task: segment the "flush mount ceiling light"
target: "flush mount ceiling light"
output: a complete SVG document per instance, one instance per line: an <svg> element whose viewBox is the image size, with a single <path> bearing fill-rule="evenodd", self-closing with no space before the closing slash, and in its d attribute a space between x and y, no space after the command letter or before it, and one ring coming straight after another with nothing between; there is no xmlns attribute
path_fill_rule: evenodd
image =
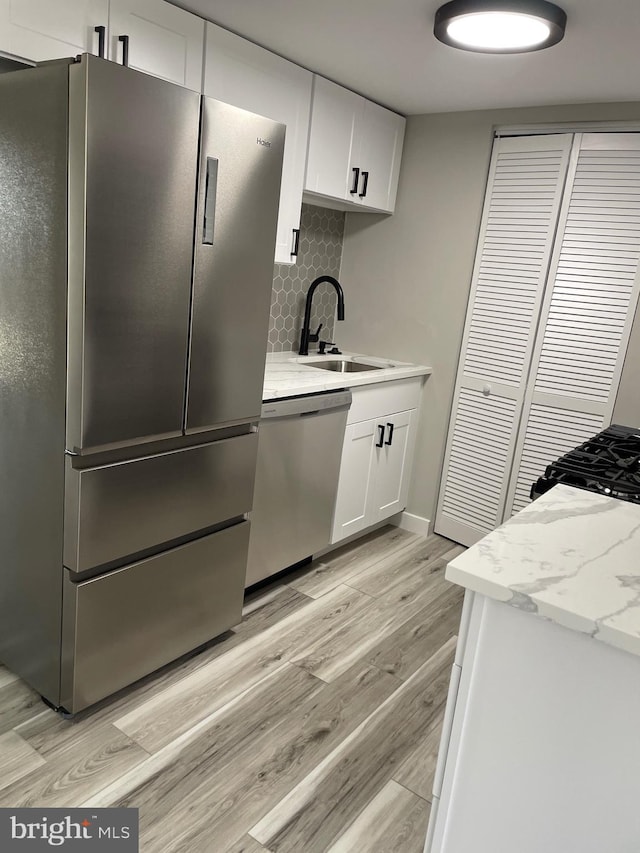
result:
<svg viewBox="0 0 640 853"><path fill-rule="evenodd" d="M489 53L515 53L539 50L556 44L563 38L566 24L566 13L557 6L545 0L453 0L438 9L435 16L434 33L438 39L447 45L469 51Z"/></svg>

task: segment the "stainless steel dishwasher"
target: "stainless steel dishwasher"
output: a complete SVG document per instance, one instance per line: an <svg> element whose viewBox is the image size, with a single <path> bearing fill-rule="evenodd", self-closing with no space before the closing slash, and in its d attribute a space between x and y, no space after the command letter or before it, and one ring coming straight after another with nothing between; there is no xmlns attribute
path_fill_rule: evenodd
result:
<svg viewBox="0 0 640 853"><path fill-rule="evenodd" d="M351 391L342 390L266 402L262 407L259 431L257 468L251 524L247 574L245 586L249 586L311 556L329 544L348 409L351 403Z"/></svg>

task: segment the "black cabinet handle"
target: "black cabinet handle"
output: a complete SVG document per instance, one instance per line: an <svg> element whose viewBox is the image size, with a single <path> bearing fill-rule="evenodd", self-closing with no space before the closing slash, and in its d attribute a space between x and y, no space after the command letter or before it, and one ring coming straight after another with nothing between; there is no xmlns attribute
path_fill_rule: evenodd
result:
<svg viewBox="0 0 640 853"><path fill-rule="evenodd" d="M122 53L122 65L128 68L129 62L129 35L122 35L117 38L123 44Z"/></svg>
<svg viewBox="0 0 640 853"><path fill-rule="evenodd" d="M357 166L352 168L353 178L353 184L349 194L356 194L358 191L358 186L360 174L360 170Z"/></svg>
<svg viewBox="0 0 640 853"><path fill-rule="evenodd" d="M98 57L105 59L105 50L106 26L97 26L93 29L98 35Z"/></svg>
<svg viewBox="0 0 640 853"><path fill-rule="evenodd" d="M368 185L369 173L370 172L362 170L363 183L362 190L359 194L359 197L362 198L366 197Z"/></svg>
<svg viewBox="0 0 640 853"><path fill-rule="evenodd" d="M395 424L387 422L387 427L389 430L388 438L385 444L389 446L392 444L393 435L394 431L394 425Z"/></svg>
<svg viewBox="0 0 640 853"><path fill-rule="evenodd" d="M294 228L293 231L294 239L293 248L290 254L293 258L298 255L299 248L300 232L300 228Z"/></svg>
<svg viewBox="0 0 640 853"><path fill-rule="evenodd" d="M376 447L383 448L385 429L385 425L380 424L376 427L379 431L379 438L377 443L376 441Z"/></svg>

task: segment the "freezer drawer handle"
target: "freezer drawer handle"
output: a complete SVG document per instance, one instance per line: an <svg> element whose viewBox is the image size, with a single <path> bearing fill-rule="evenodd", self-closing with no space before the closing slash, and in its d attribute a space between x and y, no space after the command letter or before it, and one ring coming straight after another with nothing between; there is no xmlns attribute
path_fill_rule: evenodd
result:
<svg viewBox="0 0 640 853"><path fill-rule="evenodd" d="M119 35L118 40L123 44L122 53L122 65L128 68L129 64L129 35Z"/></svg>
<svg viewBox="0 0 640 853"><path fill-rule="evenodd" d="M388 438L385 443L385 444L389 446L392 444L393 435L394 431L394 425L395 424L387 422L387 427L389 430Z"/></svg>
<svg viewBox="0 0 640 853"><path fill-rule="evenodd" d="M217 191L218 167L218 159L207 156L206 179L204 205L203 232L202 243L208 245L213 245L214 241L214 227Z"/></svg>
<svg viewBox="0 0 640 853"><path fill-rule="evenodd" d="M106 27L101 25L102 26L97 26L93 29L98 35L98 57L105 59L105 45Z"/></svg>
<svg viewBox="0 0 640 853"><path fill-rule="evenodd" d="M377 427L379 433L379 437L376 443L376 447L380 448L383 447L384 441L385 430L385 426L380 423Z"/></svg>
<svg viewBox="0 0 640 853"><path fill-rule="evenodd" d="M366 197L367 193L369 175L369 171L362 170L363 183L362 190L359 194L359 197L362 198Z"/></svg>

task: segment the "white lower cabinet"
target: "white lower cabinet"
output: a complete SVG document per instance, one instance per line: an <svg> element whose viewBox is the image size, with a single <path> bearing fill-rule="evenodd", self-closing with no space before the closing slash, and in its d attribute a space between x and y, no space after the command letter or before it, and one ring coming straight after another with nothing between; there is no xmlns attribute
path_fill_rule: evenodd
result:
<svg viewBox="0 0 640 853"><path fill-rule="evenodd" d="M406 505L412 468L411 463L414 451L421 380L417 378L353 389L353 400L344 439L331 543L335 543L403 510Z"/></svg>

